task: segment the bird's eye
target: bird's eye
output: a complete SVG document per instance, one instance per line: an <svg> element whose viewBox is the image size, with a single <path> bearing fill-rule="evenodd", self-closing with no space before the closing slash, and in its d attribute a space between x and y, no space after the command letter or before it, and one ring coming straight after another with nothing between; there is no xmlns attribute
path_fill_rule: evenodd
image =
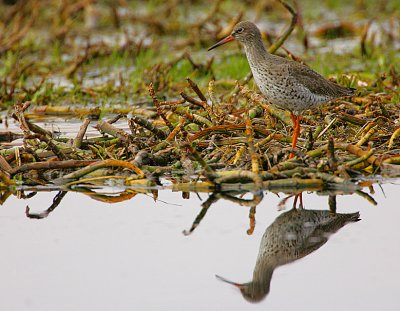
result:
<svg viewBox="0 0 400 311"><path fill-rule="evenodd" d="M243 32L244 29L241 27L242 28L238 28L236 31L236 33L240 33L239 34Z"/></svg>

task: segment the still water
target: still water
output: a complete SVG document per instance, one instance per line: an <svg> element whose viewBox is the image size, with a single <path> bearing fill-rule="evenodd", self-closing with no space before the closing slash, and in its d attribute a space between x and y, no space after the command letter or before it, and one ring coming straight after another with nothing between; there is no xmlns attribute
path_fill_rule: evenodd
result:
<svg viewBox="0 0 400 311"><path fill-rule="evenodd" d="M381 186L375 185L375 193L371 195L379 204L375 205L358 195L337 195L337 215L329 212L328 197L310 193L303 193L305 210L291 211L293 198L289 199L285 206L277 207L286 195L267 192L256 210L254 232L249 236L249 208L221 199L209 207L206 214L191 235L185 235L210 195L191 193L188 199L182 199L182 193L162 189L155 202L152 193L139 193L122 202L111 204L80 193L66 193L58 206L48 214L39 214L50 206L57 192L40 192L28 200L10 196L0 207L0 241L2 248L0 271L0 310L293 310L400 310L400 227L399 186L394 183L386 183ZM239 287L219 280L216 275L239 284L255 281L249 284ZM28 218L26 214L26 205L30 207L29 214L45 217L41 219ZM346 216L340 221L340 214L356 212L360 215ZM253 277L260 246L261 254ZM242 198L252 198L249 193Z"/></svg>

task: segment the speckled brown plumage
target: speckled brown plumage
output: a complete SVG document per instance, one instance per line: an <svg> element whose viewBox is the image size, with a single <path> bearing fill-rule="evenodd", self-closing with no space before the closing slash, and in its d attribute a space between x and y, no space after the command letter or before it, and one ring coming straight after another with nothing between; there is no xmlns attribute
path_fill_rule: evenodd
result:
<svg viewBox="0 0 400 311"><path fill-rule="evenodd" d="M326 79L308 67L300 63L293 61L268 53L263 44L260 32L256 25L248 21L237 23L230 36L221 41L208 50L235 39L243 45L251 69L256 83L260 90L269 102L274 105L288 110L297 116L306 109L310 109L321 104L339 97L354 95L354 89L341 86L333 82Z"/></svg>
<svg viewBox="0 0 400 311"><path fill-rule="evenodd" d="M229 282L239 287L244 297L248 300L254 302L262 300L269 293L271 280L274 270L278 267L292 262L306 256L319 248L327 242L329 236L350 222L355 222L359 220L359 213L341 214L325 210L307 210L295 208L280 215L266 230L261 240L259 252L253 274L253 279L250 283L240 284Z"/></svg>
<svg viewBox="0 0 400 311"><path fill-rule="evenodd" d="M277 106L288 110L297 115L303 111L309 109L336 98L353 95L355 90L337 84L326 79L308 67L300 63L293 61L268 53L263 45L260 32L256 26L250 22L241 22L236 25L232 35L237 40L243 44L249 64L253 74L256 83L263 94L270 103Z"/></svg>
<svg viewBox="0 0 400 311"><path fill-rule="evenodd" d="M237 24L230 35L213 46L209 50L219 46L235 39L243 45L252 72L256 83L262 93L271 104L290 111L292 115L294 130L292 142L292 147L295 148L300 129L300 114L305 110L310 109L337 98L345 96L350 96L354 94L354 89L342 86L326 79L305 65L268 53L263 44L260 32L256 25L249 21L245 21Z"/></svg>

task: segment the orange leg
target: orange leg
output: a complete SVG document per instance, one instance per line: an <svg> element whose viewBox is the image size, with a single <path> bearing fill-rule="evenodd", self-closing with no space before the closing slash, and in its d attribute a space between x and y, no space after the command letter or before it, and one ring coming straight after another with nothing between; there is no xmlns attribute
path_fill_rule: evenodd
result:
<svg viewBox="0 0 400 311"><path fill-rule="evenodd" d="M295 194L293 206L293 208L296 208L297 202L298 198L300 202L299 205L299 209L303 209L304 208L303 205L302 191L301 193Z"/></svg>
<svg viewBox="0 0 400 311"><path fill-rule="evenodd" d="M300 133L300 116L297 116L292 113L291 112L291 117L293 124L292 144L292 148L295 149L297 144L297 140ZM291 153L290 153L289 158L293 158L295 154Z"/></svg>

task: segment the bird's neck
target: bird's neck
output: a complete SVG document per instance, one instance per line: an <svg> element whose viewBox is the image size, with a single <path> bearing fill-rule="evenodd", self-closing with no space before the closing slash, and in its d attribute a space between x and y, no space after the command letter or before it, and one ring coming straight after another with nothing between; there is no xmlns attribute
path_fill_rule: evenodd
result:
<svg viewBox="0 0 400 311"><path fill-rule="evenodd" d="M277 266L275 265L271 265L267 259L266 261L264 257L264 260L260 261L257 261L253 274L253 282L255 282L263 284L269 288L269 286L274 270Z"/></svg>
<svg viewBox="0 0 400 311"><path fill-rule="evenodd" d="M244 47L246 55L250 65L264 62L269 59L272 55L268 53L264 46L264 45L260 39L250 44L245 44Z"/></svg>
<svg viewBox="0 0 400 311"><path fill-rule="evenodd" d="M247 283L248 289L251 293L254 298L255 296L257 300L261 300L263 298L268 294L270 290L270 286L274 269L274 267L270 267L268 266L266 267L262 267L265 269L259 269L255 268L253 275L253 280L249 283Z"/></svg>

